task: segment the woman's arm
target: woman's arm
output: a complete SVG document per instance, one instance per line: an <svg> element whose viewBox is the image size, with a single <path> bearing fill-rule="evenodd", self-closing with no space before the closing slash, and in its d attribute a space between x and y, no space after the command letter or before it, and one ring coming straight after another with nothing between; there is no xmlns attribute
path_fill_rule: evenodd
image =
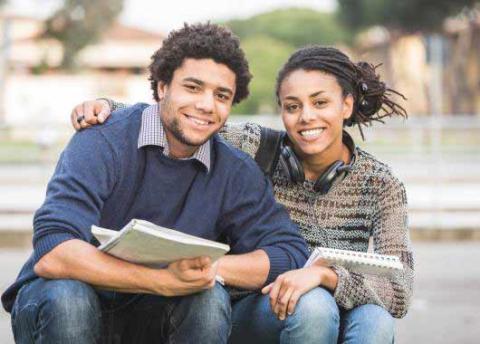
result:
<svg viewBox="0 0 480 344"><path fill-rule="evenodd" d="M97 98L99 99L84 102L75 106L70 115L71 123L75 130L79 130L93 126L93 125L102 124L110 115L114 111L128 107L130 104L120 103L108 98Z"/></svg>
<svg viewBox="0 0 480 344"><path fill-rule="evenodd" d="M414 263L408 228L406 193L403 184L391 175L388 175L384 178L380 178L374 183L377 190L377 205L373 219L373 229L372 233L375 253L398 256L404 266L404 270L390 277L383 277L351 272L340 266L332 267L338 277L338 282L334 294L337 304L346 309L350 309L363 304L374 304L382 306L395 318L401 318L406 315L411 299L414 275Z"/></svg>
<svg viewBox="0 0 480 344"><path fill-rule="evenodd" d="M287 315L293 314L297 303L301 296L316 287L321 286L333 292L337 284L338 278L335 272L330 268L322 264L321 259L310 266L305 268L289 271L281 275L273 282L262 289L262 294L269 294L270 303L272 310L280 320L284 320Z"/></svg>
<svg viewBox="0 0 480 344"><path fill-rule="evenodd" d="M223 128L219 132L220 136L227 141L230 145L243 151L247 154L254 159L258 149L260 145L261 133L261 126L255 123L248 122L236 123L229 123L227 122Z"/></svg>
<svg viewBox="0 0 480 344"><path fill-rule="evenodd" d="M378 198L373 220L373 237L375 253L394 255L398 256L403 264L405 270L389 277L384 277L351 272L342 266L324 267L320 263L310 267L287 272L279 276L275 282L265 287L262 292L269 295L272 309L282 321L288 315L292 314L299 299L303 294L316 287L321 286L333 292L338 305L346 309L351 309L362 304L376 304L386 309L393 317L400 318L406 314L411 299L413 280L413 260L407 224L407 206L405 190L402 183L390 175L385 178L380 178L376 186Z"/></svg>
<svg viewBox="0 0 480 344"><path fill-rule="evenodd" d="M112 112L128 107L129 104L118 102L112 99L106 98L99 98L97 99L84 102L75 106L72 111L70 117L72 125L77 131L86 128L105 122ZM243 123L228 123L218 132L230 145L243 151L254 158L260 144L261 132L261 126L254 123L245 122Z"/></svg>

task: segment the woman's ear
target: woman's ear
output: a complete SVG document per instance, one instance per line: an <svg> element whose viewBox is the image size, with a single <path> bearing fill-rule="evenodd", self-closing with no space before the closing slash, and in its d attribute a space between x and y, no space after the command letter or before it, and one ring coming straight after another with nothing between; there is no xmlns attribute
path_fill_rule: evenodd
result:
<svg viewBox="0 0 480 344"><path fill-rule="evenodd" d="M350 119L349 118L352 116L354 101L353 95L349 94L348 95L344 97L343 104L343 111L342 115L344 120Z"/></svg>

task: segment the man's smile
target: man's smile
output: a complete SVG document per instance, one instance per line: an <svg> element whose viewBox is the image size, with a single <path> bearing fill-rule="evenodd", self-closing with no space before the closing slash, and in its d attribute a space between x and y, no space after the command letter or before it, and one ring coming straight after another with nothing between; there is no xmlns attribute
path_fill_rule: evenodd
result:
<svg viewBox="0 0 480 344"><path fill-rule="evenodd" d="M203 128L205 128L209 126L215 122L205 119L196 116L192 116L184 113L183 115L192 123L197 126Z"/></svg>

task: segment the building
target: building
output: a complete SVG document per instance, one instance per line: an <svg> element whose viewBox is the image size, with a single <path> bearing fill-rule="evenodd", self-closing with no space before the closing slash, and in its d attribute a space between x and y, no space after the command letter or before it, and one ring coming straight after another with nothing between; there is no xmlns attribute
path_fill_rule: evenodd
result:
<svg viewBox="0 0 480 344"><path fill-rule="evenodd" d="M23 136L46 127L51 128L68 126L70 110L82 100L105 96L129 102L140 101L152 101L150 85L147 79L147 70L151 56L161 45L164 38L163 34L150 32L127 26L116 22L102 36L98 42L83 49L79 54L77 59L79 67L73 74L59 69L63 52L60 42L44 36L45 22L39 19L17 16L2 16L0 22L4 44L0 54L0 99L0 122L12 132L14 136Z"/></svg>

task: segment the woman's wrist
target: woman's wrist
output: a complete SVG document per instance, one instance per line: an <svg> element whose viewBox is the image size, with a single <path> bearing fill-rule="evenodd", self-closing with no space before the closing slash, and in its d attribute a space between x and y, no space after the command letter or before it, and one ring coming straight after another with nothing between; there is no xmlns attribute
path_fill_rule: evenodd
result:
<svg viewBox="0 0 480 344"><path fill-rule="evenodd" d="M322 286L328 289L333 292L336 288L338 280L338 276L335 272L335 271L328 267L322 266L313 266L310 268L314 269L316 275L319 276L319 286Z"/></svg>

